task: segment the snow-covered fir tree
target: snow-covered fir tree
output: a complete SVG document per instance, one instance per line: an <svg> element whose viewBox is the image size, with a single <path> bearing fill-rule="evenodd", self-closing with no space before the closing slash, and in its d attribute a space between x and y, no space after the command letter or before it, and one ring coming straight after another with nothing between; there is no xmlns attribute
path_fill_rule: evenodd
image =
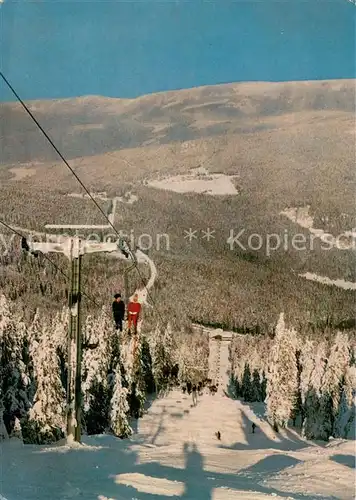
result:
<svg viewBox="0 0 356 500"><path fill-rule="evenodd" d="M336 438L340 438L347 439L352 433L352 428L355 427L355 409L356 387L356 367L350 359L351 363L347 368L341 382L340 395L340 399L339 404L335 418L335 421L333 435Z"/></svg>
<svg viewBox="0 0 356 500"><path fill-rule="evenodd" d="M265 400L267 396L267 378L265 370L262 371L261 380L261 401L265 401Z"/></svg>
<svg viewBox="0 0 356 500"><path fill-rule="evenodd" d="M41 315L39 310L38 307L35 311L32 321L27 330L27 334L30 341L31 343L33 340L38 341L39 339L41 334L42 322Z"/></svg>
<svg viewBox="0 0 356 500"><path fill-rule="evenodd" d="M177 380L173 375L171 379L171 384L179 383L181 386L190 381L193 385L197 385L206 378L209 370L208 359L208 353L206 352L203 338L195 337L182 331L179 333L179 341L176 342L172 355L172 364L177 371Z"/></svg>
<svg viewBox="0 0 356 500"><path fill-rule="evenodd" d="M296 352L297 344L296 333L294 330L285 328L284 313L281 313L276 327L274 342L271 350L270 365L267 378L266 415L269 422L276 430L287 426L296 401L298 376L296 361Z"/></svg>
<svg viewBox="0 0 356 500"><path fill-rule="evenodd" d="M231 373L229 378L229 382L227 390L229 396L233 399L238 399L240 396L240 385L238 380L234 374L235 373Z"/></svg>
<svg viewBox="0 0 356 500"><path fill-rule="evenodd" d="M146 399L145 367L143 359L143 339L142 334L138 332L136 336L129 339L130 342L122 343L122 351L121 362L126 385L128 392L129 409L132 416L139 419L143 414L143 410Z"/></svg>
<svg viewBox="0 0 356 500"><path fill-rule="evenodd" d="M134 387L131 386L132 394L136 402L133 409L135 418L141 417L143 414L144 406L146 399L146 378L145 367L143 356L143 338L141 333L138 335L136 348L133 362L133 366Z"/></svg>
<svg viewBox="0 0 356 500"><path fill-rule="evenodd" d="M241 391L243 399L247 402L251 402L253 401L252 392L252 385L251 372L250 367L248 363L245 364L244 372L242 378Z"/></svg>
<svg viewBox="0 0 356 500"><path fill-rule="evenodd" d="M146 389L147 394L153 394L155 389L155 384L153 375L152 370L152 358L149 343L147 338L144 335L142 338L142 350L141 352L143 369Z"/></svg>
<svg viewBox="0 0 356 500"><path fill-rule="evenodd" d="M354 420L353 419L353 405L349 403L347 393L345 389L346 388L342 388L340 401L338 411L336 415L335 423L334 428L334 437L339 438L347 439L347 437L349 430L350 421Z"/></svg>
<svg viewBox="0 0 356 500"><path fill-rule="evenodd" d="M262 338L249 335L237 336L231 342L230 356L231 362L231 372L233 376L235 394L239 397L243 397L243 378L245 373L246 365L249 365L250 372L252 379L252 392L249 397L254 401L264 401L266 394L266 384L267 382L265 374L268 369L268 364L269 354L271 347L271 341L267 336Z"/></svg>
<svg viewBox="0 0 356 500"><path fill-rule="evenodd" d="M350 361L349 340L347 334L338 332L329 350L324 342L319 342L317 346L308 343L304 346L303 365L304 377L302 377L304 400L304 412L305 418L303 428L303 435L310 439L328 440L330 436L343 433L340 427L344 418L343 412L346 411L345 400L340 410L340 404L343 392L348 401L347 405L351 404L351 395L350 384L346 382ZM306 373L310 381L306 382Z"/></svg>
<svg viewBox="0 0 356 500"><path fill-rule="evenodd" d="M88 315L85 322L83 330L83 337L84 343L82 367L83 416L83 426L88 434L96 434L105 432L109 424L110 385L108 379L112 356L113 338L118 333L113 333L113 329L105 308L102 308L100 314L95 317Z"/></svg>
<svg viewBox="0 0 356 500"><path fill-rule="evenodd" d="M11 436L21 440L23 439L22 433L22 429L20 421L16 416L14 427Z"/></svg>
<svg viewBox="0 0 356 500"><path fill-rule="evenodd" d="M327 347L325 342L321 341L316 344L307 339L301 351L301 362L302 366L301 381L301 391L303 410L303 419L302 432L305 437L309 439L322 439L325 435L325 427L322 422L321 391L322 382L325 370L327 355ZM328 407L324 405L324 411Z"/></svg>
<svg viewBox="0 0 356 500"><path fill-rule="evenodd" d="M122 386L121 373L120 369L118 367L114 372L114 385L113 392L110 404L110 428L116 437L124 438L130 436L132 433L132 429L130 426L128 418L129 411L128 396L128 389Z"/></svg>
<svg viewBox="0 0 356 500"><path fill-rule="evenodd" d="M306 339L302 347L300 357L300 363L302 367L302 370L300 378L300 388L302 403L303 407L305 404L306 398L308 390L312 385L312 376L315 366L315 359L316 345L310 339ZM321 384L321 379L317 387L319 388Z"/></svg>
<svg viewBox="0 0 356 500"><path fill-rule="evenodd" d="M256 369L255 368L252 374L251 389L251 400L252 402L256 402L263 401L262 397L262 393L261 376L258 370Z"/></svg>
<svg viewBox="0 0 356 500"><path fill-rule="evenodd" d="M136 342L134 336L127 337L121 334L120 347L120 354L119 363L123 377L124 386L128 388L131 384L133 380L134 362L134 350Z"/></svg>
<svg viewBox="0 0 356 500"><path fill-rule="evenodd" d="M63 437L65 432L65 392L61 381L59 361L57 350L58 342L54 335L57 329L56 321L59 319L55 318L51 324L45 323L42 326L41 333L39 341L34 340L30 349L34 367L34 374L36 385L36 390L33 405L29 412L28 417L23 423L22 429L24 442L41 444L53 442Z"/></svg>
<svg viewBox="0 0 356 500"><path fill-rule="evenodd" d="M173 365L173 337L170 325L164 330L158 326L157 326L153 337L151 341L152 365L152 369L156 387L156 391L159 392L166 389L169 385L169 375L171 372Z"/></svg>
<svg viewBox="0 0 356 500"><path fill-rule="evenodd" d="M68 331L69 321L69 312L67 307L64 307L60 312L56 313L52 321L53 329L53 337L56 348L60 348L62 350L66 350L67 348Z"/></svg>
<svg viewBox="0 0 356 500"><path fill-rule="evenodd" d="M330 352L328 357L324 375L322 380L321 391L323 395L329 395L332 401L332 415L333 421L336 416L340 401L342 386L342 381L345 377L347 369L349 366L350 362L349 339L347 333L338 332L331 346Z"/></svg>
<svg viewBox="0 0 356 500"><path fill-rule="evenodd" d="M29 398L30 393L27 389L30 384L30 381L25 363L27 354L26 333L26 329L25 325L14 311L9 302L4 295L0 295L0 393L2 394L3 418L8 433L11 434L15 421L15 417L23 418L31 405Z"/></svg>
<svg viewBox="0 0 356 500"><path fill-rule="evenodd" d="M64 307L60 312L56 313L52 321L51 322L53 326L53 340L54 346L53 346L56 351L58 356L59 364L60 377L62 381L62 384L65 389L67 388L67 377L68 361L67 357L68 341L69 315L68 307Z"/></svg>

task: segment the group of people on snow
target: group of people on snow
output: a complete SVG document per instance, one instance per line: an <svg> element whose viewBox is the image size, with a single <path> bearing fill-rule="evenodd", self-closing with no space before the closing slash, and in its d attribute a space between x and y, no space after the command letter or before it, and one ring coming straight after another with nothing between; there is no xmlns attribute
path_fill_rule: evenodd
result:
<svg viewBox="0 0 356 500"><path fill-rule="evenodd" d="M195 407L197 403L197 395L203 395L203 388L207 388L211 395L215 395L218 390L218 384L213 384L211 379L206 378L205 380L201 381L197 384L193 384L190 380L182 384L182 390L183 394L188 393L189 395L192 394L193 404Z"/></svg>
<svg viewBox="0 0 356 500"><path fill-rule="evenodd" d="M127 329L128 333L131 333L131 328L133 328L135 335L137 332L137 326L141 309L141 305L138 301L138 295L139 294L135 293L132 299L129 303L127 307ZM119 292L114 295L114 300L112 304L112 308L115 325L116 330L122 332L123 328L123 323L125 319L125 304Z"/></svg>

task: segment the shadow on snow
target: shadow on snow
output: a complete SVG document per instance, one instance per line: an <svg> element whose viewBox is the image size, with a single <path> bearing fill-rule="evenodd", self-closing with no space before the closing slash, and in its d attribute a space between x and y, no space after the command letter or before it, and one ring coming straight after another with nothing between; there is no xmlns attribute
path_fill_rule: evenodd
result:
<svg viewBox="0 0 356 500"><path fill-rule="evenodd" d="M179 482L182 490L180 494L174 493L174 498L188 500L212 500L214 488L237 490L236 495L243 491L276 496L298 500L311 500L318 497L289 492L283 492L262 483L267 477L281 472L284 468L296 465L299 461L294 458L281 454L266 457L255 464L232 474L215 472L205 470L204 458L195 444L183 443L184 469L160 464L159 462L139 463L139 455L128 447L129 443L134 445L134 440L123 440L106 435L85 437L87 445L73 449L62 447L38 447L30 445L10 448L7 459L3 461L2 480L2 493L10 500L34 500L40 498L51 498L52 500L82 498L89 500L107 499L114 500L163 500L172 496L172 492L165 490L166 494L156 492L161 480ZM135 487L121 483L142 475L141 484L150 489L152 493L139 491ZM331 500L336 497L326 497ZM171 483L172 487L178 484Z"/></svg>

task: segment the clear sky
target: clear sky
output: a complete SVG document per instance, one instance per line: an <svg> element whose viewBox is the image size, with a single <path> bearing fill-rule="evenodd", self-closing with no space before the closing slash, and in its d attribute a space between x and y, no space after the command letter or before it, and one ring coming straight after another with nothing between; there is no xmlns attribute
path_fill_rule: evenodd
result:
<svg viewBox="0 0 356 500"><path fill-rule="evenodd" d="M4 0L0 8L1 26L1 69L24 99L69 97L92 94L119 97L133 97L151 92L230 82L260 80L274 81L343 78L355 78L355 5L346 0L279 0L191 1L53 0ZM11 95L0 81L0 100L11 100Z"/></svg>

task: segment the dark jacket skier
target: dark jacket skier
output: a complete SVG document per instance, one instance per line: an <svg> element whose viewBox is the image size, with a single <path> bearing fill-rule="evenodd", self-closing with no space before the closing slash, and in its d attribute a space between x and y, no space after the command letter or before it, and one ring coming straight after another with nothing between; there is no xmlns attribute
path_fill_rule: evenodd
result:
<svg viewBox="0 0 356 500"><path fill-rule="evenodd" d="M114 295L114 299L115 299L112 304L113 315L116 329L122 331L124 317L125 315L125 305L121 298L121 294L118 293Z"/></svg>
<svg viewBox="0 0 356 500"><path fill-rule="evenodd" d="M197 402L197 389L196 385L193 385L192 390L192 395L193 405L196 406Z"/></svg>

